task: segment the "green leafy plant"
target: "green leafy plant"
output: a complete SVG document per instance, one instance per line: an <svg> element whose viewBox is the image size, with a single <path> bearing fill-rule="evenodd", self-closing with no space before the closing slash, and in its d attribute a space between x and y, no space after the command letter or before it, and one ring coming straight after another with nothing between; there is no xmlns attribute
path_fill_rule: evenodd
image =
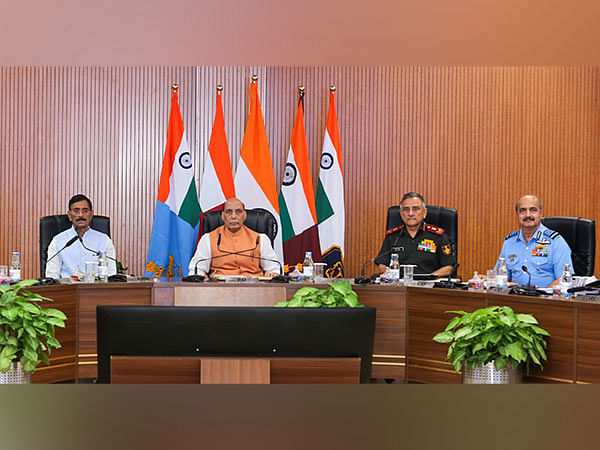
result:
<svg viewBox="0 0 600 450"><path fill-rule="evenodd" d="M339 307L364 307L364 305L358 302L357 294L352 290L350 282L346 280L341 282L334 282L330 284L328 288L322 289L311 287L304 287L298 290L289 301L282 301L277 303L275 307L328 307L332 308Z"/></svg>
<svg viewBox="0 0 600 450"><path fill-rule="evenodd" d="M21 362L24 372L33 373L41 361L49 366L49 359L46 353L50 354L52 348L60 348L61 344L55 337L55 326L64 327L65 314L58 309L48 308L42 308L38 303L45 300L53 301L23 288L36 284L38 280L24 280L11 286L7 285L0 285L0 372L6 373L11 367L11 363Z"/></svg>
<svg viewBox="0 0 600 450"><path fill-rule="evenodd" d="M116 263L117 274L125 274L128 269L128 267L124 267L123 263L121 261L117 260Z"/></svg>
<svg viewBox="0 0 600 450"><path fill-rule="evenodd" d="M511 308L506 306L493 306L468 313L461 311L445 311L458 315L451 319L445 330L434 336L433 340L440 343L451 343L448 350L447 358L458 373L463 361L473 368L493 362L497 371L506 367L525 363L528 373L531 362L542 368L542 360L547 360L545 349L547 345L544 336L551 336L547 331L538 326L538 321L531 314L515 314Z"/></svg>

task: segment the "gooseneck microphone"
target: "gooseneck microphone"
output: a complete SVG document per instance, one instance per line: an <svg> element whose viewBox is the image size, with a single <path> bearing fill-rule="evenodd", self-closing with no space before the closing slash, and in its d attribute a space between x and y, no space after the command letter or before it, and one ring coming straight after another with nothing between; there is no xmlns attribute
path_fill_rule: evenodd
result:
<svg viewBox="0 0 600 450"><path fill-rule="evenodd" d="M194 268L193 274L186 277L182 278L182 281L191 282L201 282L205 280L204 276L198 274L198 264L205 261L211 261L209 260L220 258L228 255L230 253L226 253L222 255L204 257L206 258L201 258L195 263ZM226 252L220 249L221 233L219 233L217 240L217 247L221 252ZM243 251L251 251L257 248L257 244L256 243L254 247Z"/></svg>
<svg viewBox="0 0 600 450"><path fill-rule="evenodd" d="M389 251L387 251L368 260L363 263L361 270L361 276L353 280L357 284L367 284L371 283L371 279L369 277L365 277L365 269L366 265L374 261L380 256L386 256L398 251L398 247L396 245L398 240L397 236Z"/></svg>
<svg viewBox="0 0 600 450"><path fill-rule="evenodd" d="M245 252L252 251L259 247L260 240L260 236L257 236L254 248L233 252L228 251L220 248L219 243L220 245L221 235L219 232L217 243L217 249L225 255L219 255L214 258L230 255L237 255L265 261L276 262L279 266L280 276L283 276L283 266L278 260L267 258L260 256L251 255L245 254Z"/></svg>
<svg viewBox="0 0 600 450"><path fill-rule="evenodd" d="M231 255L238 255L261 260L275 262L279 265L280 276L283 276L283 267L281 263L277 260L267 258L259 256L249 255L244 253L257 249L260 243L260 236L257 237L254 247L243 250L233 252L220 248L221 236L219 232L217 240L217 249L223 254L199 259L194 266L194 274L184 278L183 281L189 281L196 282L205 280L203 276L197 274L197 267L200 262L207 261L220 258Z"/></svg>
<svg viewBox="0 0 600 450"><path fill-rule="evenodd" d="M459 282L455 282L451 280L453 274L460 265L458 262L453 264L447 280L442 280L435 283L434 287L438 288L455 289L466 289L469 287L464 284Z"/></svg>
<svg viewBox="0 0 600 450"><path fill-rule="evenodd" d="M99 255L103 252L95 250L89 248L84 244L83 239L82 237L78 235L75 239L79 239L83 248L93 253L97 256L101 256ZM117 259L110 256L104 252L105 256L106 257L112 260L116 263L118 262Z"/></svg>
<svg viewBox="0 0 600 450"><path fill-rule="evenodd" d="M65 249L70 246L80 238L79 235L76 235L76 236L72 238L59 250L53 255L49 258L47 259L47 263L48 262L58 255L60 253Z"/></svg>
<svg viewBox="0 0 600 450"><path fill-rule="evenodd" d="M531 285L531 273L528 269L527 266L523 265L522 265L521 269L526 273L527 273L528 277L528 281L527 288L529 290L531 290L532 286Z"/></svg>
<svg viewBox="0 0 600 450"><path fill-rule="evenodd" d="M531 273L525 265L522 265L521 268L528 276L528 282L527 286L521 286L513 287L511 291L513 293L519 295L534 296L538 296L539 294L535 286L531 286Z"/></svg>
<svg viewBox="0 0 600 450"><path fill-rule="evenodd" d="M194 266L194 275L190 275L189 277L186 277L185 281L200 281L196 279L190 279L190 277L202 277L201 281L205 278L201 275L198 276L197 267L200 262L207 261L224 257L233 254L255 250L258 246L259 242L259 237L258 236L254 247L244 250L237 252L229 252L220 248L221 236L219 232L217 240L217 249L223 253L225 253L221 255L211 256L199 259ZM248 254L244 256L249 256Z"/></svg>

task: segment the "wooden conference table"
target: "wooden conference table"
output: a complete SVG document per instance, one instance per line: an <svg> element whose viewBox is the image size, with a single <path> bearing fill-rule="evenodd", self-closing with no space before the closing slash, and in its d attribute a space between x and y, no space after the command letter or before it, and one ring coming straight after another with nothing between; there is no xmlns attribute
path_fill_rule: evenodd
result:
<svg viewBox="0 0 600 450"><path fill-rule="evenodd" d="M361 303L377 308L372 368L372 377L428 383L460 383L460 377L445 360L447 346L433 342L432 337L444 328L451 316L444 311L458 309L469 311L489 305L507 305L518 311L534 314L542 326L552 334L548 348L548 360L543 371L532 369L528 379L535 382L600 383L600 299L568 300L522 297L510 295L416 287L372 285L352 285ZM94 378L97 374L96 328L96 305L196 306L271 306L283 299L290 299L297 290L307 284L299 283L280 284L272 283L218 283L131 282L127 283L71 284L30 288L54 300L53 306L64 311L68 318L65 329L57 329L57 337L64 346L50 354L51 366L40 365L33 377L34 384Z"/></svg>

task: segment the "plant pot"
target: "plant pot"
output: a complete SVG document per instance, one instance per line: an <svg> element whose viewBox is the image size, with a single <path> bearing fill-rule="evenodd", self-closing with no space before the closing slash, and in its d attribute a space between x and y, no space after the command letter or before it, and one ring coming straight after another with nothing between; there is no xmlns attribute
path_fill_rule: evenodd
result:
<svg viewBox="0 0 600 450"><path fill-rule="evenodd" d="M523 371L521 366L509 367L499 370L496 369L493 362L473 368L469 365L463 362L462 379L462 384L512 384L521 383L523 378Z"/></svg>
<svg viewBox="0 0 600 450"><path fill-rule="evenodd" d="M24 372L23 368L21 363L17 363L17 367L14 367L14 364L11 364L11 369L5 373L0 372L0 384L31 384L31 374Z"/></svg>

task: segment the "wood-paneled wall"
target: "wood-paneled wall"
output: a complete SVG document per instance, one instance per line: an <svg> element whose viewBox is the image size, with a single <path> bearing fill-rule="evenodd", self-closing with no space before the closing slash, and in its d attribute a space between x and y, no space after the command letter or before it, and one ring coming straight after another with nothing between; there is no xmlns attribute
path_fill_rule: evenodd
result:
<svg viewBox="0 0 600 450"><path fill-rule="evenodd" d="M313 177L316 182L328 103L328 86L335 83L345 172L347 275L356 276L363 261L375 255L382 239L387 206L397 203L406 190L420 191L429 203L456 207L459 212L459 259L463 276L492 267L506 233L516 228L514 202L523 193L536 193L544 202L544 215L572 215L595 219L599 218L600 76L598 67L254 67L0 67L0 263L7 263L11 250L21 250L25 277L39 276L38 228L40 216L64 212L71 194L83 192L93 200L95 213L109 215L118 256L136 275L142 273L151 230L157 189L166 136L171 83L179 82L181 107L199 181L214 116L216 84L223 83L226 127L234 171L237 166L247 110L247 86L253 72L259 75L259 91L271 147L276 178L280 184L297 104L297 86L303 84L307 87L305 120Z"/></svg>

